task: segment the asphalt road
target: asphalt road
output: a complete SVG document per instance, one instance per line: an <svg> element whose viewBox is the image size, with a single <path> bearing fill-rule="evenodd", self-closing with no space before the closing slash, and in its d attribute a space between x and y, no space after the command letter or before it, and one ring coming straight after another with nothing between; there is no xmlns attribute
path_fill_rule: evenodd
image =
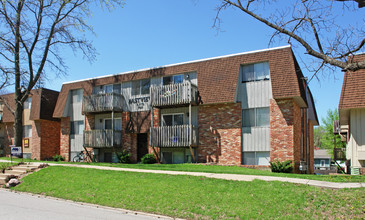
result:
<svg viewBox="0 0 365 220"><path fill-rule="evenodd" d="M17 220L21 219L28 220L50 220L48 219L57 220L70 220L75 219L79 220L84 219L107 219L140 220L163 219L165 217L149 215L145 215L142 213L136 213L132 211L113 209L112 208L98 207L91 205L72 202L39 196L22 193L17 193L2 189L0 189L0 219L13 220Z"/></svg>

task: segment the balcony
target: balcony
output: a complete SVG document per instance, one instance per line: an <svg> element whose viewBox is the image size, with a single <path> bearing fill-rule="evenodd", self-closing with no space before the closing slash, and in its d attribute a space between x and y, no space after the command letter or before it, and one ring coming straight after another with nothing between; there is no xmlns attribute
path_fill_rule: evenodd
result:
<svg viewBox="0 0 365 220"><path fill-rule="evenodd" d="M151 146L156 147L186 147L199 144L198 143L198 130L195 126L191 125L179 125L175 126L171 126L155 127L150 128L150 134Z"/></svg>
<svg viewBox="0 0 365 220"><path fill-rule="evenodd" d="M102 112L119 111L123 111L123 104L124 98L121 94L113 93L108 93L104 94L94 94L90 96L84 96L83 99L83 108L82 106L83 113L93 113Z"/></svg>
<svg viewBox="0 0 365 220"><path fill-rule="evenodd" d="M187 83L174 84L159 86L151 86L151 106L155 107L174 106L181 106L190 104L197 105L198 91L197 86L190 83L191 82L185 82Z"/></svg>
<svg viewBox="0 0 365 220"><path fill-rule="evenodd" d="M346 160L346 148L334 148L334 160Z"/></svg>
<svg viewBox="0 0 365 220"><path fill-rule="evenodd" d="M85 130L84 133L84 147L98 148L102 148L121 147L122 145L122 133L123 132L114 130L108 129L104 129L106 130Z"/></svg>

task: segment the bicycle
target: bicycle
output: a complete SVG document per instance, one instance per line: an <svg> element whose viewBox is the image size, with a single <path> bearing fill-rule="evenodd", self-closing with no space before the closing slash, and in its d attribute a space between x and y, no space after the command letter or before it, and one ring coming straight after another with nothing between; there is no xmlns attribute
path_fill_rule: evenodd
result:
<svg viewBox="0 0 365 220"><path fill-rule="evenodd" d="M82 162L86 161L87 156L86 155L83 150L82 152L81 150L81 152L77 154L77 155L73 157L72 161L75 162Z"/></svg>

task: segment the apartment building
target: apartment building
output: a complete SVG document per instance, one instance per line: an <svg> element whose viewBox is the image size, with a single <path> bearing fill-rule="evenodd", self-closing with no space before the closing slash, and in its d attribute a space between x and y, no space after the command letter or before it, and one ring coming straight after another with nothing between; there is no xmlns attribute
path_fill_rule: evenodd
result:
<svg viewBox="0 0 365 220"><path fill-rule="evenodd" d="M339 105L339 116L341 129L340 132L345 133L347 142L346 149L346 159L351 161L351 170L352 174L365 174L365 70L362 69L354 72L350 71L345 72L341 94ZM360 54L353 57L354 61L365 60L365 54Z"/></svg>
<svg viewBox="0 0 365 220"><path fill-rule="evenodd" d="M23 109L23 133L22 150L24 158L35 159L39 159L43 160L52 158L54 155L59 154L60 138L60 120L52 117L54 108L58 97L59 92L43 88L40 89L35 89L30 92L28 99L24 102ZM1 116L0 127L0 154L6 156L10 156L10 150L9 145L14 144L14 116L10 110L0 101ZM3 95L4 98L13 110L15 109L14 93Z"/></svg>
<svg viewBox="0 0 365 220"><path fill-rule="evenodd" d="M154 153L161 163L183 163L187 162L212 163L227 165L239 165L257 167L267 167L270 161L276 159L294 161L296 173L300 169L313 173L313 125L319 125L312 96L290 46L281 47L211 58L134 71L71 82L63 83L53 116L61 120L61 142L60 153L70 161L79 151L86 150L95 160L107 162L116 162L118 153L124 149L132 153L132 161L137 162L148 152Z"/></svg>

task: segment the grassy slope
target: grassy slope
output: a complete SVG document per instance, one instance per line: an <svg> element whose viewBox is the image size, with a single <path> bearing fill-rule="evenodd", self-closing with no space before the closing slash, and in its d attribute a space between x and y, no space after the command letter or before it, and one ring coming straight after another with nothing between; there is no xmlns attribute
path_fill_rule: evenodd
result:
<svg viewBox="0 0 365 220"><path fill-rule="evenodd" d="M251 175L274 176L296 178L308 179L325 181L338 182L365 182L365 176L352 176L348 175L344 176L340 175L313 175L295 174L273 173L269 171L245 168L236 166L226 166L212 165L190 164L129 164L107 163L88 163L88 164L100 166L120 167L125 168L147 169L164 170L183 171L198 172L221 173L238 174ZM33 160L29 160L25 159L24 162L36 162ZM51 163L53 162L47 161L43 161L46 163ZM10 159L5 157L0 159ZM16 159L16 161L21 161L21 159ZM68 163L67 161L62 163ZM85 164L84 162L80 164Z"/></svg>
<svg viewBox="0 0 365 220"><path fill-rule="evenodd" d="M64 167L50 167L25 177L22 184L14 188L16 190L36 193L73 200L103 205L185 218L225 219L229 218L240 219L257 218L261 219L284 218L296 219L303 218L309 219L318 218L363 218L365 214L365 189L355 189L335 190L278 182L268 182L256 180L252 182L244 182L221 180L189 176L179 176L155 174L124 172Z"/></svg>

